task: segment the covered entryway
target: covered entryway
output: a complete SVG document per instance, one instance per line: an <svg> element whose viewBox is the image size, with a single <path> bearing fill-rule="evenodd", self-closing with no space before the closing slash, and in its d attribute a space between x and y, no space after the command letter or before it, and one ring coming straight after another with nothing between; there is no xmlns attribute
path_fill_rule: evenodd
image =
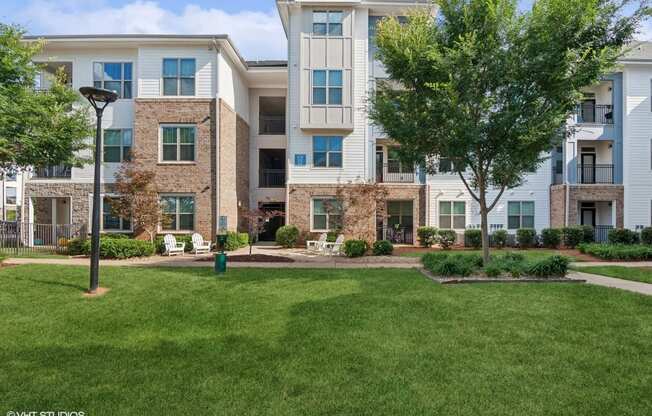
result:
<svg viewBox="0 0 652 416"><path fill-rule="evenodd" d="M275 241L276 232L280 227L284 225L285 221L285 216L278 216L270 219L263 233L259 234L259 241ZM267 212L272 211L276 211L285 212L285 202L277 202L275 203L264 203L260 204L260 209Z"/></svg>

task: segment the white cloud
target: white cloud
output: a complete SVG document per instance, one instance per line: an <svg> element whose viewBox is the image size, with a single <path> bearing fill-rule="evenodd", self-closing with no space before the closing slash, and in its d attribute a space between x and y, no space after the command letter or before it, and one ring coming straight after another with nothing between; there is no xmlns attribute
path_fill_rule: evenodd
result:
<svg viewBox="0 0 652 416"><path fill-rule="evenodd" d="M195 5L186 5L179 14L163 8L157 2L137 0L119 7L108 6L100 1L65 0L60 2L33 0L16 15L19 23L25 25L32 34L228 34L233 39L236 46L246 59L285 59L287 42L278 14L274 9L268 12L254 11L243 11L231 13L215 8L205 8Z"/></svg>

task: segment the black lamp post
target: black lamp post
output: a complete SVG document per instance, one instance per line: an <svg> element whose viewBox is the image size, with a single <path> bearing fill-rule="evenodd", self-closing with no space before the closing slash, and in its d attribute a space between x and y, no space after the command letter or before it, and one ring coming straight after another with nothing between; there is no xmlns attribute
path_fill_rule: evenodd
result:
<svg viewBox="0 0 652 416"><path fill-rule="evenodd" d="M91 249L90 282L89 293L95 294L99 285L99 260L100 208L100 191L101 171L102 143L101 137L102 131L102 117L104 109L111 103L117 100L118 96L116 92L110 90L91 87L83 87L78 90L90 103L96 111L97 124L96 127L94 184L92 222Z"/></svg>

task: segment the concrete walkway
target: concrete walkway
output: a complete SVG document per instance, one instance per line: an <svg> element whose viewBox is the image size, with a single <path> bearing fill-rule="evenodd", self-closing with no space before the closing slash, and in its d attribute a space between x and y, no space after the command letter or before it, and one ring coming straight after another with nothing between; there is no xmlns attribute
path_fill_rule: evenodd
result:
<svg viewBox="0 0 652 416"><path fill-rule="evenodd" d="M652 296L652 284L638 282L598 275L575 271L571 271L568 276L570 278L585 279L587 283L611 288L615 288L637 293ZM630 265L625 267L631 267Z"/></svg>

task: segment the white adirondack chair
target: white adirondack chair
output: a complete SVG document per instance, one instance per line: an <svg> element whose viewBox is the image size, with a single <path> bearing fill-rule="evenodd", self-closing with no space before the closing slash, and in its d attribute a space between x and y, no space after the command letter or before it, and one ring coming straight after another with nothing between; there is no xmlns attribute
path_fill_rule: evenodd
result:
<svg viewBox="0 0 652 416"><path fill-rule="evenodd" d="M173 235L169 234L164 235L165 250L165 254L169 256L175 255L179 254L183 256L185 248L185 243L178 243Z"/></svg>
<svg viewBox="0 0 652 416"><path fill-rule="evenodd" d="M331 256L336 255L341 255L341 249L344 243L344 237L341 233L337 238L335 242L331 243L325 243L325 247L324 250L327 254Z"/></svg>
<svg viewBox="0 0 652 416"><path fill-rule="evenodd" d="M327 233L322 233L319 238L318 240L310 240L306 242L307 249L310 251L315 251L319 252L323 251L327 238Z"/></svg>
<svg viewBox="0 0 652 416"><path fill-rule="evenodd" d="M195 255L203 253L210 253L211 249L211 241L204 241L203 236L197 233L192 234L193 252Z"/></svg>

